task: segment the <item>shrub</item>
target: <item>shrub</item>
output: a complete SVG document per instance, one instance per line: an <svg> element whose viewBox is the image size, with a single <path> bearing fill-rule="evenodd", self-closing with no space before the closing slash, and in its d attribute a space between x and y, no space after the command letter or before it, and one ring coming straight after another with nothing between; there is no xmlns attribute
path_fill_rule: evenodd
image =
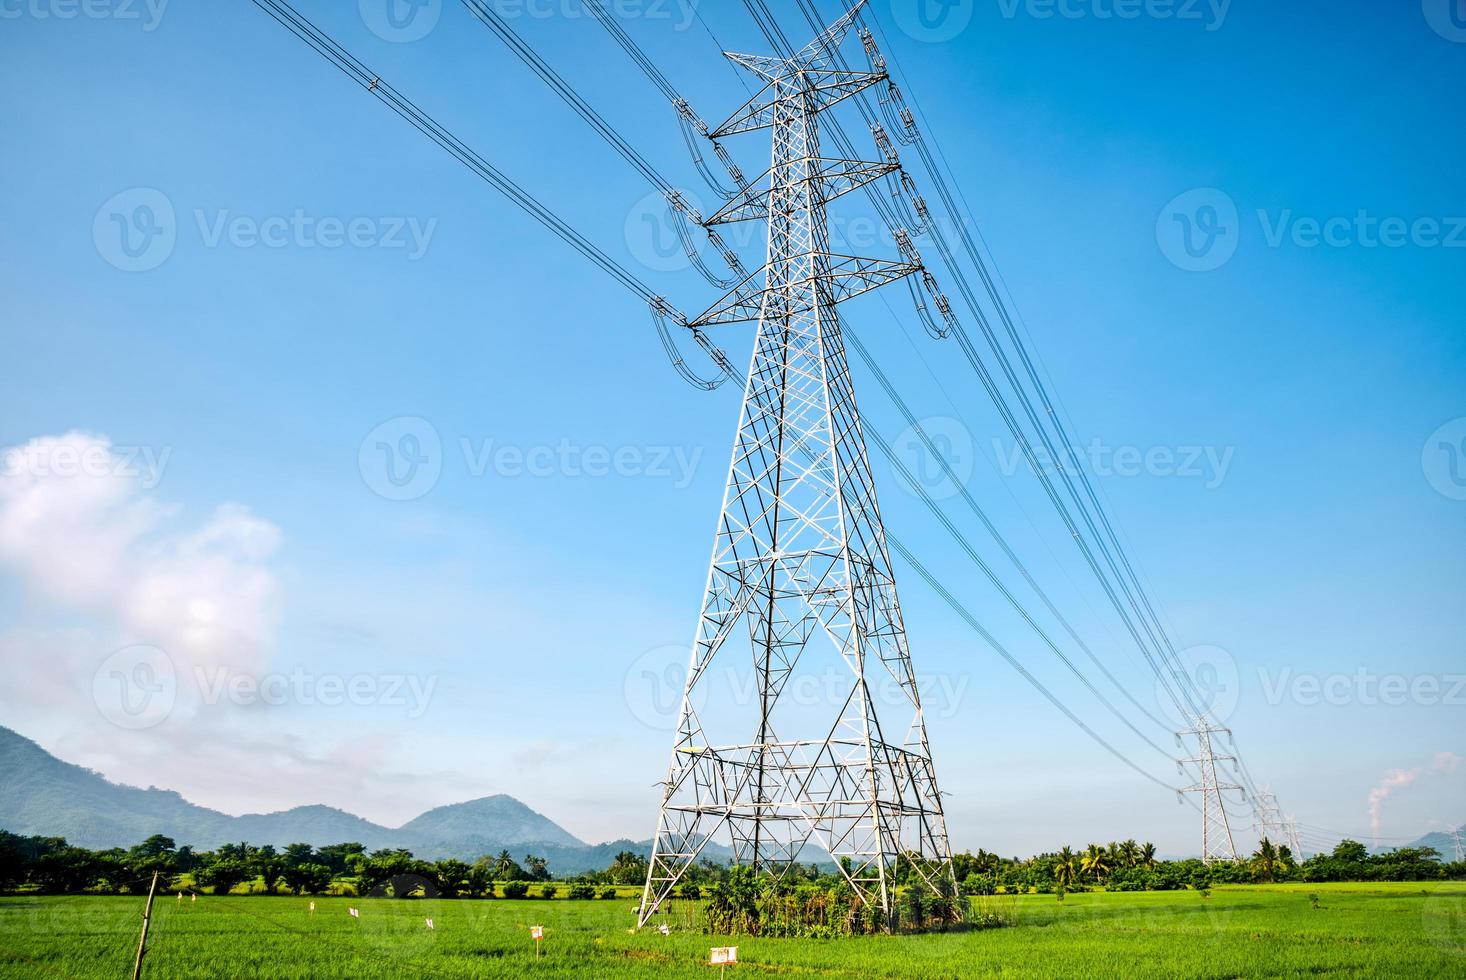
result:
<svg viewBox="0 0 1466 980"><path fill-rule="evenodd" d="M617 897L617 891L615 887L606 887L601 891L600 896L601 900L616 899Z"/></svg>
<svg viewBox="0 0 1466 980"><path fill-rule="evenodd" d="M596 898L596 891L593 885L586 883L576 883L571 885L568 890L567 897L573 900L584 900Z"/></svg>
<svg viewBox="0 0 1466 980"><path fill-rule="evenodd" d="M504 897L510 899L522 899L528 894L529 888L529 883L522 881L511 881L504 884L503 889Z"/></svg>
<svg viewBox="0 0 1466 980"><path fill-rule="evenodd" d="M558 887L553 884L544 884L541 889L540 897L546 899L553 899L558 892Z"/></svg>
<svg viewBox="0 0 1466 980"><path fill-rule="evenodd" d="M694 883L690 883L680 886L680 896L685 899L696 900L701 898L702 892L700 886Z"/></svg>

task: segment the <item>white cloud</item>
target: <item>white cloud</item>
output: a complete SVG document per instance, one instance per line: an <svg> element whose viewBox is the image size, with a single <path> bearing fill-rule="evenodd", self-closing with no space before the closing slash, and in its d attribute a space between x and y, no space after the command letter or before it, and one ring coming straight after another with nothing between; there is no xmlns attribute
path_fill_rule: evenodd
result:
<svg viewBox="0 0 1466 980"><path fill-rule="evenodd" d="M94 618L116 630L122 642L154 643L183 664L195 663L256 663L267 657L276 624L276 581L267 563L280 546L280 529L236 504L221 505L201 526L185 527L178 508L162 505L145 493L150 477L103 436L75 432L38 438L6 451L0 474L0 564L12 570L26 592L65 611Z"/></svg>
<svg viewBox="0 0 1466 980"><path fill-rule="evenodd" d="M191 801L238 813L320 802L401 821L427 807L473 796L483 783L444 769L445 763L478 761L492 753L442 752L425 759L415 747L401 707L240 704L206 697L199 676L332 675L331 668L306 662L274 663L280 596L274 561L283 540L279 528L239 505L225 502L199 521L160 497L156 486L168 454L142 455L114 446L105 436L75 432L37 438L0 455L0 581L13 580L25 601L0 636L0 659L19 681L0 686L0 723L16 729L66 760L94 768L116 781L176 789ZM161 650L177 685L159 705L159 719L141 727L118 724L118 699L140 691L99 698L93 679L115 668L111 656L141 646ZM411 666L396 663L386 672L363 666L363 676L404 671ZM359 609L342 618L355 623Z"/></svg>

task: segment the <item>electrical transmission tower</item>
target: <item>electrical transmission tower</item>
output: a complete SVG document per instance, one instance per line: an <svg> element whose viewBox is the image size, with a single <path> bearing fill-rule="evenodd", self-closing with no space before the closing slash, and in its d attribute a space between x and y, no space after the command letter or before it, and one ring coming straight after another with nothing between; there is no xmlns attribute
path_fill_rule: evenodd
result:
<svg viewBox="0 0 1466 980"><path fill-rule="evenodd" d="M1301 863L1304 857L1296 819L1289 817L1286 821L1287 838L1294 860Z"/></svg>
<svg viewBox="0 0 1466 980"><path fill-rule="evenodd" d="M707 220L708 225L746 220L768 220L768 261L690 325L697 327L757 320L758 329L648 873L638 919L644 925L711 840L729 840L736 861L780 875L808 845L828 853L863 902L890 917L894 910L893 872L906 861L932 885L951 880L951 850L836 308L840 301L924 270L911 252L896 262L834 254L827 234L826 205L835 198L895 170L895 165L821 156L820 113L886 78L884 71L858 72L831 68L834 51L851 26L858 5L791 58L727 53L726 57L761 80L762 89L710 135L716 138L771 128L772 167ZM753 664L753 698L699 699L714 683L709 669L717 657L724 664ZM823 671L840 678L837 696L820 706L785 696L792 678ZM898 691L899 718L878 718L872 686L881 682Z"/></svg>
<svg viewBox="0 0 1466 980"><path fill-rule="evenodd" d="M1275 795L1268 790L1259 794L1254 805L1254 829L1258 832L1259 840L1266 839L1276 845L1286 842L1286 831L1282 814Z"/></svg>
<svg viewBox="0 0 1466 980"><path fill-rule="evenodd" d="M1229 730L1211 725L1200 719L1194 728L1178 734L1178 740L1186 736L1196 737L1198 745L1197 757L1182 761L1197 765L1199 772L1198 782L1182 790L1183 793L1200 793L1202 798L1202 860L1207 864L1217 861L1236 861L1238 857L1222 795L1230 790L1243 791L1241 785L1219 782L1216 766L1218 760L1235 762L1234 757L1215 754L1212 744L1213 735L1220 733L1230 736Z"/></svg>

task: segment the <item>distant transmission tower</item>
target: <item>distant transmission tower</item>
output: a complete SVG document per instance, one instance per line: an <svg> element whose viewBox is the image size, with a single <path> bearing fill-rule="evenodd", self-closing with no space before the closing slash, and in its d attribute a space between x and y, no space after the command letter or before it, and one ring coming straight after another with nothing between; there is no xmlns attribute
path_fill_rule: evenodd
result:
<svg viewBox="0 0 1466 980"><path fill-rule="evenodd" d="M1286 822L1287 838L1294 860L1301 863L1304 857L1296 820L1290 816Z"/></svg>
<svg viewBox="0 0 1466 980"><path fill-rule="evenodd" d="M1235 761L1234 757L1216 755L1212 745L1213 735L1220 733L1230 735L1229 731L1200 720L1193 729L1178 734L1178 738L1193 736L1198 742L1197 757L1183 761L1197 764L1199 771L1199 781L1181 791L1202 794L1202 860L1208 864L1217 861L1236 861L1238 857L1222 796L1224 792L1233 790L1242 791L1242 787L1236 784L1219 782L1216 761Z"/></svg>
<svg viewBox="0 0 1466 980"><path fill-rule="evenodd" d="M1281 811L1275 795L1268 790L1258 794L1258 798L1254 805L1254 827L1260 839L1267 839L1275 845L1286 843L1286 831Z"/></svg>
<svg viewBox="0 0 1466 980"><path fill-rule="evenodd" d="M758 330L638 922L645 924L711 840L728 840L737 862L779 874L810 844L831 856L863 902L893 914L895 866L907 863L933 884L952 875L945 821L835 304L922 270L917 261L894 262L831 253L825 207L833 199L895 170L895 164L821 157L819 113L886 78L884 71L858 72L832 69L833 54L853 21L858 5L791 58L726 54L764 84L760 92L711 134L714 138L771 128L773 164L764 177L733 197L706 224L767 219L769 260L693 323L698 327L757 320ZM710 666L721 651L723 663L752 664L757 683L750 704L710 696ZM805 676L832 669L841 680L836 702L817 707L800 698L782 697L797 668ZM899 691L899 728L878 719L871 686L888 676Z"/></svg>
<svg viewBox="0 0 1466 980"><path fill-rule="evenodd" d="M1452 831L1453 840L1455 852L1455 859L1458 863L1463 861L1463 845L1462 841L1461 828L1458 827Z"/></svg>

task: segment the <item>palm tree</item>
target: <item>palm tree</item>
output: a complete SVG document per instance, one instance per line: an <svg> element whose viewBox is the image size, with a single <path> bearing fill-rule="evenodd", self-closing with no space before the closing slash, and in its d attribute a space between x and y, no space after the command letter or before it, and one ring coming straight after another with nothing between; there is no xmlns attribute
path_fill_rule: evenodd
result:
<svg viewBox="0 0 1466 980"><path fill-rule="evenodd" d="M1121 865L1126 868L1133 868L1139 863L1140 855L1140 849L1135 840L1129 839L1120 844L1117 849L1117 856Z"/></svg>
<svg viewBox="0 0 1466 980"><path fill-rule="evenodd" d="M1275 872L1279 856L1276 848L1268 838L1264 837L1260 842L1259 850L1253 855L1253 864L1259 875L1269 882L1273 882L1275 878Z"/></svg>
<svg viewBox="0 0 1466 980"><path fill-rule="evenodd" d="M1091 843L1086 849L1081 858L1081 871L1090 876L1098 883L1102 883L1105 875L1109 869L1109 857L1105 850L1098 845Z"/></svg>
<svg viewBox="0 0 1466 980"><path fill-rule="evenodd" d="M1156 848L1153 843L1147 842L1141 846L1139 853L1139 860L1142 866L1148 869L1153 868L1157 865Z"/></svg>
<svg viewBox="0 0 1466 980"><path fill-rule="evenodd" d="M1064 846L1056 856L1053 871L1056 884L1062 889L1066 890L1072 887L1076 876L1076 856L1070 847Z"/></svg>

